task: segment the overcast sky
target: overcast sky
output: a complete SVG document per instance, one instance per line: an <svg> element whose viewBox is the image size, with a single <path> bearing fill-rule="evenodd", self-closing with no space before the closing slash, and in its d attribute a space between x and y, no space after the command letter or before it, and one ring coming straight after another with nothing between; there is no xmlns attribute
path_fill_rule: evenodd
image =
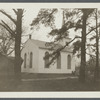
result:
<svg viewBox="0 0 100 100"><path fill-rule="evenodd" d="M30 7L32 8L24 8L23 24L23 29L24 27L25 33L22 35L32 34L32 38L35 39L43 40L46 41L50 41L51 39L47 37L48 33L49 31L50 33L51 28L47 27L45 27L42 25L40 29L37 31L38 30L34 31L29 29L31 28L30 25L31 24L33 19L37 16L38 13L41 8L34 8ZM61 17L62 13L60 10L59 13L56 14L56 22L55 20L56 24L56 27L59 28L61 27L62 23L62 15ZM0 8L3 9L14 18L16 18L16 17L12 9L10 8ZM5 14L4 16L1 12L0 15L0 19L6 21L8 22L6 23L10 23L11 21L10 22L6 16L5 18ZM24 35L23 39L26 40L28 37L29 36L25 37ZM11 24L13 24L12 22Z"/></svg>

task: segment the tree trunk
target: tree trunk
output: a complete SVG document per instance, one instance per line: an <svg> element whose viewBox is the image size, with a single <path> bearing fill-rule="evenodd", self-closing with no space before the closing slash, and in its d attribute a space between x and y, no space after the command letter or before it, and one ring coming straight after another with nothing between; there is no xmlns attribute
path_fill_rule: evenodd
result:
<svg viewBox="0 0 100 100"><path fill-rule="evenodd" d="M23 14L21 9L18 9L17 15L16 28L16 32L15 36L16 34L15 39L15 77L16 79L20 79L21 77L21 52L20 47L21 41L22 27L22 14Z"/></svg>
<svg viewBox="0 0 100 100"><path fill-rule="evenodd" d="M96 28L96 63L94 75L94 81L98 81L97 80L99 77L99 47L98 49L99 42L98 29ZM97 28L97 8L96 10L96 26Z"/></svg>
<svg viewBox="0 0 100 100"><path fill-rule="evenodd" d="M85 82L85 74L86 60L86 22L87 18L84 10L83 12L83 20L82 33L82 38L81 51L81 61L80 72L79 81L81 82Z"/></svg>

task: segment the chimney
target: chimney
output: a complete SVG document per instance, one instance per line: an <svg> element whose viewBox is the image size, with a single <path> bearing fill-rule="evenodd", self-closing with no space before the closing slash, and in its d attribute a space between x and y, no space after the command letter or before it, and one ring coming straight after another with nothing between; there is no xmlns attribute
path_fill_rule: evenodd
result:
<svg viewBox="0 0 100 100"><path fill-rule="evenodd" d="M31 39L31 33L29 36L29 39Z"/></svg>

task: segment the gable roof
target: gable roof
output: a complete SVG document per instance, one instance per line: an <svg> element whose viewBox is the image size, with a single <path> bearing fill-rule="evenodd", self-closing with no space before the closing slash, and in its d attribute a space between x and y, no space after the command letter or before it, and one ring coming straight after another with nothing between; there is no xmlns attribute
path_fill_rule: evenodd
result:
<svg viewBox="0 0 100 100"><path fill-rule="evenodd" d="M37 40L31 39L30 40L39 47L41 47L46 48L45 44L47 43L44 41Z"/></svg>
<svg viewBox="0 0 100 100"><path fill-rule="evenodd" d="M46 43L50 43L51 42L47 42L38 40L30 39L31 42L35 44L41 49L50 49L50 46L46 46ZM72 52L72 48L67 46L68 47L66 47L61 51L66 52ZM55 50L63 46L60 44L58 44L54 46L56 47L52 48Z"/></svg>

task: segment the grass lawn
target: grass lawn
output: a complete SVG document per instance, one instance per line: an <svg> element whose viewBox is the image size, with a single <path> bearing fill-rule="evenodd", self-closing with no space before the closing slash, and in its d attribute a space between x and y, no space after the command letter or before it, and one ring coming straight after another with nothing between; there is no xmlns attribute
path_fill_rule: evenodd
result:
<svg viewBox="0 0 100 100"><path fill-rule="evenodd" d="M68 78L58 78L59 77L61 76L59 76L59 75L55 75L55 78L54 76L54 74L52 78L51 79L50 75L43 77L45 75L40 75L41 77L38 76L38 81L37 79L37 75L34 76L34 78L30 77L32 79L30 80L26 80L28 79L30 75L23 81L23 80L20 82L19 82L9 79L9 82L7 78L4 82L0 81L0 91L20 91L24 92L27 91L25 92L32 91L34 92L39 91L61 91L59 92L63 91L61 92L66 91L100 91L100 82L99 82L95 84L93 82L89 82L89 81L85 83L80 83L78 80L78 78L70 78L68 74ZM62 76L60 77L66 77L64 76L66 75L61 75ZM24 78L23 76L22 74L22 78ZM32 77L32 74L31 75Z"/></svg>

